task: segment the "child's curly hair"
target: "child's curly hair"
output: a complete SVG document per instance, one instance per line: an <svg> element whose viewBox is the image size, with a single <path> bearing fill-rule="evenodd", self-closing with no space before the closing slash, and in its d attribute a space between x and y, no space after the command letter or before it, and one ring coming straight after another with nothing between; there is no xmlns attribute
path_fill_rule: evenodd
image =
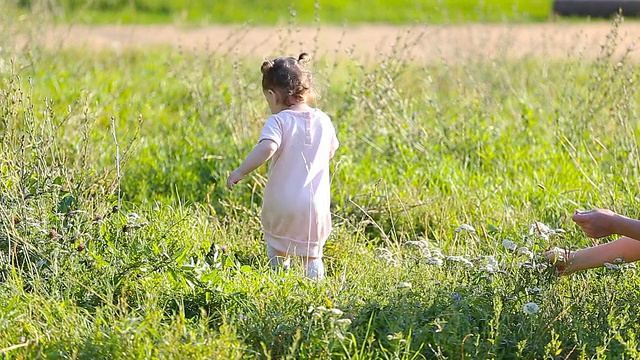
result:
<svg viewBox="0 0 640 360"><path fill-rule="evenodd" d="M284 100L284 105L289 106L293 105L292 98L297 102L302 101L309 97L313 97L313 78L311 72L306 68L310 58L309 53L304 52L299 55L297 60L293 57L282 57L271 60L267 60L263 62L261 68L262 76L262 86L264 90L270 90L280 93Z"/></svg>

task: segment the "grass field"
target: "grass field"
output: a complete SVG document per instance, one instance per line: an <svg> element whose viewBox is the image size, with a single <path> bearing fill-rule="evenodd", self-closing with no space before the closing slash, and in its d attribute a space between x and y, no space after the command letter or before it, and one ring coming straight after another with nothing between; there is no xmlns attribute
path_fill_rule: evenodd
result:
<svg viewBox="0 0 640 360"><path fill-rule="evenodd" d="M47 51L33 44L15 50L8 35L0 36L0 352L9 359L203 359L280 358L293 359L448 359L455 358L594 359L638 357L640 278L633 263L559 278L537 254L552 246L580 247L592 244L568 218L575 209L607 207L637 218L639 154L638 149L638 65L610 57L617 27L616 22L600 58L592 62L576 54L568 60L470 59L460 63L423 64L406 62L400 53L387 54L376 66L362 64L357 58L316 59L313 67L322 86L318 105L332 116L341 144L333 164L333 233L326 247L327 280L317 284L302 277L298 265L289 273L274 273L268 268L258 217L267 170L262 168L231 192L224 188L224 180L254 144L268 110L259 87L259 59L211 57L159 48L141 51ZM508 250L502 245L506 239L517 243L518 251ZM3 12L4 25L16 18L11 12Z"/></svg>
<svg viewBox="0 0 640 360"><path fill-rule="evenodd" d="M76 23L175 23L198 24L223 23L245 23L274 25L288 23L294 19L300 23L310 23L353 24L367 22L373 22L401 24L415 22L446 23L472 21L494 22L509 21L544 21L550 17L552 0L523 1L519 0L482 1L466 0L462 1L442 0L431 1L419 0L373 0L366 3L334 0L307 2L273 1L268 2L251 0L233 1L229 2L214 0L193 1L179 0L98 0L89 1L61 0L51 3L59 21L70 21ZM36 0L12 0L24 11L40 7L43 2Z"/></svg>

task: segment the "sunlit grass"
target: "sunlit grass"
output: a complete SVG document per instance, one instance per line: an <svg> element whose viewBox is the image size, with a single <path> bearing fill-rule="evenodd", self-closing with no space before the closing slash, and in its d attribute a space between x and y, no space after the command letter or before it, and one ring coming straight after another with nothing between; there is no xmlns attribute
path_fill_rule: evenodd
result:
<svg viewBox="0 0 640 360"><path fill-rule="evenodd" d="M12 358L300 358L583 358L637 357L639 278L635 268L625 264L620 271L595 270L559 279L536 254L552 245L583 246L590 243L567 218L574 209L603 206L637 217L638 65L605 57L592 61L576 55L568 59L473 59L457 63L411 63L391 54L375 65L362 65L357 58L315 59L315 72L328 82L318 104L334 119L341 145L333 164L333 214L335 230L326 247L327 280L318 284L304 278L298 265L286 274L269 270L260 230L259 211L266 174L264 167L240 184L233 193L223 188L225 178L254 144L268 110L259 88L259 59L208 56L159 48L141 51L48 51L32 45L19 50L3 45L0 60L0 286L0 351Z"/></svg>
<svg viewBox="0 0 640 360"><path fill-rule="evenodd" d="M377 0L365 3L333 0L325 1L291 3L284 1L269 2L248 0L227 2L210 0L202 1L97 0L89 2L70 0L64 0L55 3L61 5L52 10L56 18L62 21L69 21L85 23L188 23L192 24L221 23L285 24L291 21L292 17L303 23L354 24L368 22L401 24L417 22L444 23L477 21L488 22L526 22L547 20L551 15L551 1L538 0L534 1L503 0L499 1L403 0L399 1ZM40 2L35 0L20 0L16 2L24 11L28 11L29 7L38 7Z"/></svg>

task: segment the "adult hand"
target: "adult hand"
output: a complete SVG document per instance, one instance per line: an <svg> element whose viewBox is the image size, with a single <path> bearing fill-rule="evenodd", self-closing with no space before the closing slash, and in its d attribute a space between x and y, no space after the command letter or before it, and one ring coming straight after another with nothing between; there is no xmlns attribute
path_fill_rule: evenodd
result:
<svg viewBox="0 0 640 360"><path fill-rule="evenodd" d="M606 209L595 209L588 211L582 211L576 210L572 218L575 223L579 225L586 235L592 238L599 238L611 235L616 232L614 221L617 214L610 210Z"/></svg>
<svg viewBox="0 0 640 360"><path fill-rule="evenodd" d="M230 190L233 190L234 186L245 176L242 176L238 171L238 170L234 170L230 175L227 180L227 185Z"/></svg>

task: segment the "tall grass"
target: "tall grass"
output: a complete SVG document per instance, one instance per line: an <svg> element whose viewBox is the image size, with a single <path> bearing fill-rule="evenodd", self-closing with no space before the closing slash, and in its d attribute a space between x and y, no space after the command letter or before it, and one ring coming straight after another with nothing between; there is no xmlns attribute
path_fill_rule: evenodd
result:
<svg viewBox="0 0 640 360"><path fill-rule="evenodd" d="M266 176L264 168L242 182L232 194L223 187L227 175L253 145L268 111L259 87L258 59L209 56L158 49L139 51L47 51L32 44L20 50L1 43L0 150L0 351L9 358L300 358L399 359L434 358L633 358L637 356L639 278L632 264L622 265L619 271L602 269L558 279L544 261L526 251L537 253L553 245L582 246L590 243L567 218L575 208L608 207L637 217L638 65L610 57L615 41L608 42L599 59L472 59L459 63L415 63L394 52L374 66L353 58L315 60L316 75L329 82L318 103L334 120L342 144L333 164L333 210L335 230L326 248L328 279L320 284L304 279L298 266L286 274L269 270L260 231L259 209ZM523 307L533 301L540 307L536 314L527 314ZM503 240L516 242L518 251L503 248ZM612 23L612 40L620 25Z"/></svg>

